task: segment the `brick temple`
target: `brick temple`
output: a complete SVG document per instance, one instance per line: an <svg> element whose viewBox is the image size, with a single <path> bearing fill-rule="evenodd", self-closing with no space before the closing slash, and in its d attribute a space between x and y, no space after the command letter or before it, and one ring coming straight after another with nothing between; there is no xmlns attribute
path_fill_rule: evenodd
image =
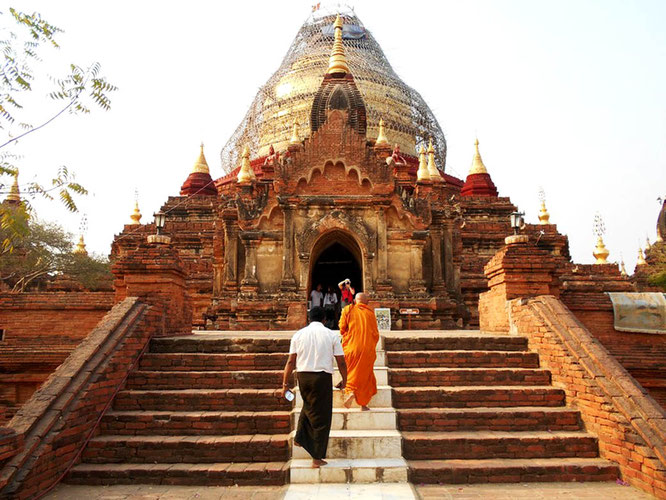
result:
<svg viewBox="0 0 666 500"><path fill-rule="evenodd" d="M224 174L214 180L203 149L179 191L160 208L165 224L140 224L139 206L112 244L113 291L64 290L0 295L0 498L38 498L63 484L101 486L144 484L201 486L288 485L287 498L303 498L325 483L339 488L360 484L376 487L372 492L412 498L411 485L435 484L584 482L628 485L666 499L666 342L664 325L619 325L610 293L636 299L658 319L663 295L647 279L666 238L666 201L658 218L658 239L631 279L610 262L600 233L593 266L572 263L566 236L559 234L542 201L538 224L510 227L517 208L498 192L476 142L470 147L471 167L465 180L446 173L446 141L437 120L419 94L396 77L379 46L355 15L314 15L304 24L278 70L261 90L221 155ZM314 470L306 453L292 442L302 402L299 393L293 403L277 397L292 332L306 325L309 293L318 284L335 287L344 277L372 297L372 305L391 310L391 329L381 333L374 370L379 387L369 412L342 407L342 395L336 390L327 466ZM18 188L3 203L21 204Z"/></svg>

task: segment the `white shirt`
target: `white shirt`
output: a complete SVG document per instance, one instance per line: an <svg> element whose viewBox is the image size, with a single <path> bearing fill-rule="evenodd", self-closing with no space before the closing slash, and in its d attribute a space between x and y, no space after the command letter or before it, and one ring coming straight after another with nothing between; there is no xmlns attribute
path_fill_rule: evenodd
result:
<svg viewBox="0 0 666 500"><path fill-rule="evenodd" d="M329 305L335 305L337 302L337 295L334 293L326 293L324 297L324 306Z"/></svg>
<svg viewBox="0 0 666 500"><path fill-rule="evenodd" d="M320 307L322 304L323 297L323 293L319 291L315 290L314 289L311 293L311 307Z"/></svg>
<svg viewBox="0 0 666 500"><path fill-rule="evenodd" d="M291 340L289 354L297 353L296 362L296 372L325 372L333 374L334 368L333 366L334 356L344 356L341 344L341 338L339 334L327 328L320 322L313 321L306 327L296 332Z"/></svg>

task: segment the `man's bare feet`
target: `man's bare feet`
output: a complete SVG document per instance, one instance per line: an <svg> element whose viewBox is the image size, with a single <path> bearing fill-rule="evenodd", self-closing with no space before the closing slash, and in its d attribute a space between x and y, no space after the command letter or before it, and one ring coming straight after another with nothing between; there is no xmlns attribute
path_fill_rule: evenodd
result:
<svg viewBox="0 0 666 500"><path fill-rule="evenodd" d="M362 406L361 409L363 411L370 411L370 408L367 406Z"/></svg>
<svg viewBox="0 0 666 500"><path fill-rule="evenodd" d="M327 465L327 463L325 460L319 459L313 459L312 466L314 468L318 468L322 466Z"/></svg>
<svg viewBox="0 0 666 500"><path fill-rule="evenodd" d="M350 409L354 401L355 397L354 393L349 393L351 394L347 395L343 401L343 404L345 407L346 408Z"/></svg>

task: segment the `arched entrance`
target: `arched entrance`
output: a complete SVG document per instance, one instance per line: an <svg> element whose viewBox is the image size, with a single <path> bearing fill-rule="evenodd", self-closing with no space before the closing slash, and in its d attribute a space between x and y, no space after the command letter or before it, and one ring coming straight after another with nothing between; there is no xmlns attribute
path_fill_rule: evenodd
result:
<svg viewBox="0 0 666 500"><path fill-rule="evenodd" d="M322 235L315 244L311 254L311 264L308 295L310 291L320 283L325 291L330 284L339 295L338 283L346 278L350 279L357 293L363 290L362 253L357 241L348 233L336 230Z"/></svg>

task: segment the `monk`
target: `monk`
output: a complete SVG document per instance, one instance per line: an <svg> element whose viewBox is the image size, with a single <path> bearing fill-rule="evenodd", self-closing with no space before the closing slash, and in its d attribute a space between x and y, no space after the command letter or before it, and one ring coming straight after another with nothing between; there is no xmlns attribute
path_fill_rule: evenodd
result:
<svg viewBox="0 0 666 500"><path fill-rule="evenodd" d="M342 346L347 367L346 396L343 403L345 407L350 408L354 399L364 412L369 410L368 404L377 391L377 387L373 369L376 356L376 346L379 339L379 333L374 312L368 306L368 296L361 292L356 295L355 302L343 309L339 323L340 332L342 336Z"/></svg>

